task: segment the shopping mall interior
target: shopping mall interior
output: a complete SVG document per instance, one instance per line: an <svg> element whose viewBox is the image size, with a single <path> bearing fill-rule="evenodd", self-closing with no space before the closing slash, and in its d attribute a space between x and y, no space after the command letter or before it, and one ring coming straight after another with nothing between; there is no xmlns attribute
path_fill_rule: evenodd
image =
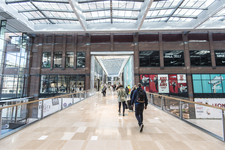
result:
<svg viewBox="0 0 225 150"><path fill-rule="evenodd" d="M209 150L225 150L225 24L225 0L0 0L0 130L0 150L24 149L93 150L123 150L127 149L136 150ZM143 112L143 127L139 128L136 116L137 112L136 103L133 109L131 102L136 99L131 91L139 91L133 88L139 84L146 94L145 99L148 105ZM122 115L118 103L121 98L118 90L124 89L126 93L124 105L126 108ZM102 92L106 87L106 95Z"/></svg>

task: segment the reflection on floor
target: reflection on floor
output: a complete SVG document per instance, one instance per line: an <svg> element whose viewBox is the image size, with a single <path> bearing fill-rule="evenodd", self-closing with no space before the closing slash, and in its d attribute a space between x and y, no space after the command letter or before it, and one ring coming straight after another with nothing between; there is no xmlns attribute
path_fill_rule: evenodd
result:
<svg viewBox="0 0 225 150"><path fill-rule="evenodd" d="M19 149L37 149L44 150L42 149L63 150L193 150L201 150L205 149L216 150L225 150L225 143L222 142L213 137L162 111L154 107L149 105L148 109L144 111L144 130L140 134L134 112L126 112L126 116L118 116L117 96L116 92L112 93L108 91L106 97L104 97L99 93L81 102L31 125L28 127L20 131L1 140L0 141L0 149L6 150Z"/></svg>

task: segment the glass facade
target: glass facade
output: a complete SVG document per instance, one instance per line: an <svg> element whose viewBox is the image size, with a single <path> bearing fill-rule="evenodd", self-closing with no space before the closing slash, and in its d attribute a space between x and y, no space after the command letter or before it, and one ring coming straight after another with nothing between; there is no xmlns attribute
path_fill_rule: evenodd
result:
<svg viewBox="0 0 225 150"><path fill-rule="evenodd" d="M140 67L158 67L160 66L159 51L140 51L139 53Z"/></svg>
<svg viewBox="0 0 225 150"><path fill-rule="evenodd" d="M42 68L50 68L51 66L51 52L43 52L42 61Z"/></svg>
<svg viewBox="0 0 225 150"><path fill-rule="evenodd" d="M77 52L77 68L85 68L85 52Z"/></svg>
<svg viewBox="0 0 225 150"><path fill-rule="evenodd" d="M191 66L211 66L211 55L209 50L191 50L190 52L190 56Z"/></svg>
<svg viewBox="0 0 225 150"><path fill-rule="evenodd" d="M6 53L5 66L7 68L15 68L19 67L20 59L20 53L18 52L8 52Z"/></svg>
<svg viewBox="0 0 225 150"><path fill-rule="evenodd" d="M3 56L2 57L4 45L5 33L4 35L6 28L6 21L1 21L0 28L0 64L2 64L2 60ZM2 68L1 66L0 69L0 73L2 69Z"/></svg>
<svg viewBox="0 0 225 150"><path fill-rule="evenodd" d="M172 66L185 66L184 62L184 58L183 51L181 50L177 51L164 51L164 65L165 67L169 66L167 67Z"/></svg>
<svg viewBox="0 0 225 150"><path fill-rule="evenodd" d="M61 68L62 66L62 52L54 52L54 67L57 68Z"/></svg>
<svg viewBox="0 0 225 150"><path fill-rule="evenodd" d="M80 91L84 90L85 79L85 75L41 75L41 81L40 90L40 94L50 94L57 93L55 94L62 93L69 93L73 92Z"/></svg>
<svg viewBox="0 0 225 150"><path fill-rule="evenodd" d="M66 52L66 68L69 68L74 67L74 52Z"/></svg>
<svg viewBox="0 0 225 150"><path fill-rule="evenodd" d="M216 50L214 51L215 55L216 66L225 66L225 50Z"/></svg>

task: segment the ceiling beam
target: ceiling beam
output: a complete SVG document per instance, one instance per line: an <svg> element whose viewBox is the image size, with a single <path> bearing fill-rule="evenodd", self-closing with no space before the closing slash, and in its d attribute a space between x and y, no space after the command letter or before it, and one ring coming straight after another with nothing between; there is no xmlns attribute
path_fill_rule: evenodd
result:
<svg viewBox="0 0 225 150"><path fill-rule="evenodd" d="M113 15L112 4L112 0L110 0L110 11L111 21L111 25L113 22Z"/></svg>
<svg viewBox="0 0 225 150"><path fill-rule="evenodd" d="M168 22L169 20L174 14L178 8L182 5L185 0L180 0L180 1L176 7L171 14L169 18L168 16L168 19L164 22Z"/></svg>
<svg viewBox="0 0 225 150"><path fill-rule="evenodd" d="M68 18L31 18L33 19L28 19L29 21L42 20L48 19L48 20L52 19L57 20L61 20L74 21L80 21L78 19ZM54 22L53 24L55 24Z"/></svg>
<svg viewBox="0 0 225 150"><path fill-rule="evenodd" d="M18 13L32 12L37 11L44 11L57 12L61 12L70 13L74 13L73 10L56 10L44 9L35 10L37 9L31 9L33 10L28 10L18 11Z"/></svg>
<svg viewBox="0 0 225 150"><path fill-rule="evenodd" d="M109 0L79 0L78 4L79 3L85 3L98 2L102 2L107 1ZM144 0L114 0L117 1L123 1L136 2L144 2Z"/></svg>
<svg viewBox="0 0 225 150"><path fill-rule="evenodd" d="M216 1L208 7L208 10L204 10L198 17L198 19L191 21L191 23L193 27L193 29L196 29L211 18L212 17L214 16L223 9L225 8L225 0L219 0L221 1Z"/></svg>
<svg viewBox="0 0 225 150"><path fill-rule="evenodd" d="M135 17L126 17L112 16L113 17L109 16L105 16L107 17L102 17L90 18L86 18L86 21L98 20L103 19L112 19L110 18L115 19L125 19L136 20L139 18Z"/></svg>
<svg viewBox="0 0 225 150"><path fill-rule="evenodd" d="M33 6L34 7L47 19L51 24L54 24L54 22L53 22L49 19L47 17L43 12L39 10L39 9L36 5L35 6L31 0L30 2Z"/></svg>
<svg viewBox="0 0 225 150"><path fill-rule="evenodd" d="M162 18L166 18L171 16L157 16L155 17L147 17L144 19L151 19ZM188 18L197 19L197 17L185 16L179 16L175 15L171 17L184 18ZM165 20L165 22L166 22L166 21Z"/></svg>
<svg viewBox="0 0 225 150"><path fill-rule="evenodd" d="M86 19L81 10L78 3L78 0L69 0L69 3L78 19L84 31L88 30L87 29L87 24Z"/></svg>
<svg viewBox="0 0 225 150"><path fill-rule="evenodd" d="M142 5L141 10L142 10L139 14L137 22L137 27L139 31L146 17L153 2L153 0L146 0Z"/></svg>
<svg viewBox="0 0 225 150"><path fill-rule="evenodd" d="M99 9L94 9L86 10L82 10L82 12L89 12L102 11L107 11L111 10L111 8L103 8ZM122 8L116 8L112 7L112 11L113 10L124 11L142 11L139 9L134 9L124 8L126 9Z"/></svg>
<svg viewBox="0 0 225 150"><path fill-rule="evenodd" d="M150 8L149 11L160 10L165 10L172 9L176 9L177 7L162 7L164 8L158 7L160 8ZM207 10L207 8L203 8L189 7L179 7L181 9L196 9L203 10Z"/></svg>
<svg viewBox="0 0 225 150"><path fill-rule="evenodd" d="M8 4L18 3L31 2L36 2L51 3L63 3L68 4L69 2L68 1L58 0L17 0L19 1L11 0L6 0L5 3Z"/></svg>

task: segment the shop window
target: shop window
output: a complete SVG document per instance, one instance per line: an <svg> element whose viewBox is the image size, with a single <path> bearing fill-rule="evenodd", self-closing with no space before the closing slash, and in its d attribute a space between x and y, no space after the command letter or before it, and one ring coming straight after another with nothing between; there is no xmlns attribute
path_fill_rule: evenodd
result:
<svg viewBox="0 0 225 150"><path fill-rule="evenodd" d="M11 42L10 43L12 44L19 45L21 42L22 37L20 36L11 36L10 39L11 37Z"/></svg>
<svg viewBox="0 0 225 150"><path fill-rule="evenodd" d="M85 76L83 75L43 75L41 76L40 93L43 94L55 94L70 93L79 91L84 90Z"/></svg>
<svg viewBox="0 0 225 150"><path fill-rule="evenodd" d="M15 68L19 67L20 59L20 53L19 52L17 53L13 52L15 53L7 53L6 56L5 67L8 68Z"/></svg>
<svg viewBox="0 0 225 150"><path fill-rule="evenodd" d="M77 52L77 68L85 68L85 52Z"/></svg>
<svg viewBox="0 0 225 150"><path fill-rule="evenodd" d="M215 50L214 52L215 54L216 66L225 66L225 50Z"/></svg>
<svg viewBox="0 0 225 150"><path fill-rule="evenodd" d="M164 65L165 67L170 66L185 66L184 62L184 58L183 51L181 50L177 51L164 51Z"/></svg>
<svg viewBox="0 0 225 150"><path fill-rule="evenodd" d="M208 50L194 50L190 51L190 56L191 66L211 66L211 60L210 51Z"/></svg>
<svg viewBox="0 0 225 150"><path fill-rule="evenodd" d="M139 53L139 57L140 67L158 67L160 66L159 51L140 51Z"/></svg>
<svg viewBox="0 0 225 150"><path fill-rule="evenodd" d="M1 97L2 99L7 98L15 98L16 96L17 91L17 87L18 77L13 75L6 75L8 76L4 76L3 79L2 90Z"/></svg>
<svg viewBox="0 0 225 150"><path fill-rule="evenodd" d="M62 66L62 52L54 52L54 67L57 68L61 68Z"/></svg>
<svg viewBox="0 0 225 150"><path fill-rule="evenodd" d="M50 68L51 64L51 52L43 52L42 61L42 68Z"/></svg>
<svg viewBox="0 0 225 150"><path fill-rule="evenodd" d="M66 52L66 68L74 67L74 52Z"/></svg>

